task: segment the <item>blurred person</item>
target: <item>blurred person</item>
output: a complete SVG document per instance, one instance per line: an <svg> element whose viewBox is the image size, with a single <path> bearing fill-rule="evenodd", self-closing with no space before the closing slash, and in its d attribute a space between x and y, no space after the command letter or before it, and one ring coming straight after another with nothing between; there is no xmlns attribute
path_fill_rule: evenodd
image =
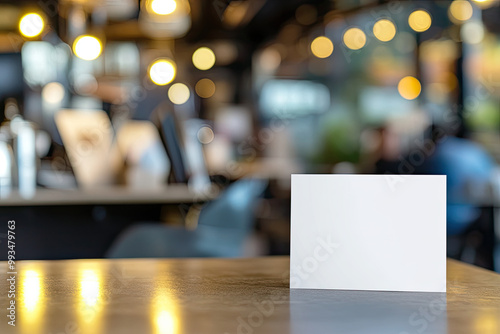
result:
<svg viewBox="0 0 500 334"><path fill-rule="evenodd" d="M424 163L415 171L427 174L442 174L447 176L447 230L449 235L456 235L464 232L475 220L479 218L481 211L477 204L473 203L468 192L468 185L479 186L486 185L490 182L495 165L495 163L491 156L479 145L470 140L463 138L459 138L452 135L445 135L445 132L437 127L433 127L432 130L433 137L431 142L435 145ZM440 134L438 139L436 134Z"/></svg>
<svg viewBox="0 0 500 334"><path fill-rule="evenodd" d="M470 224L480 216L480 209L476 204L472 203L469 194L467 193L468 185L486 185L491 179L495 164L493 159L482 147L470 140L456 137L437 126L431 126L422 140L416 141L409 151L403 154L398 144L401 139L384 127L379 128L380 140L378 151L378 159L375 164L375 173L380 174L438 174L447 176L447 230L449 235L456 235L464 232Z"/></svg>
<svg viewBox="0 0 500 334"><path fill-rule="evenodd" d="M377 152L378 159L375 165L375 172L379 174L438 174L447 176L447 214L448 256L472 263L491 269L493 268L493 250L494 240L493 221L488 209L489 204L480 202L482 198L474 198L472 189L485 189L491 180L494 172L495 162L485 149L471 140L457 137L453 134L447 133L443 128L434 125L424 132L423 139L414 142L412 147L404 154L398 144L401 139L396 137L385 127L379 128L380 140Z"/></svg>
<svg viewBox="0 0 500 334"><path fill-rule="evenodd" d="M445 130L434 125L430 129L431 136L417 145L424 154L425 158L421 166L416 166L415 173L422 174L439 174L447 176L447 256L490 269L494 267L494 257L493 253L494 239L493 218L489 209L490 203L481 203L485 196L472 190L478 190L486 189L492 178L495 166L495 162L485 149L471 140L457 137L453 134L446 134ZM411 152L408 160L411 160Z"/></svg>
<svg viewBox="0 0 500 334"><path fill-rule="evenodd" d="M376 133L378 134L378 139L377 146L374 153L377 158L375 165L375 174L401 174L400 168L401 162L401 154L400 139L396 133L387 126L383 126L376 129Z"/></svg>

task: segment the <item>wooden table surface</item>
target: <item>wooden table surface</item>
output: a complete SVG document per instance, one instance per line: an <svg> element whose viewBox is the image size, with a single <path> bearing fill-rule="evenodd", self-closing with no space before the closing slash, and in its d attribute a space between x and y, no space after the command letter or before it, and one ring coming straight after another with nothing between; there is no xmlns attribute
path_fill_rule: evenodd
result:
<svg viewBox="0 0 500 334"><path fill-rule="evenodd" d="M34 261L20 261L16 263L16 327L8 326L6 314L1 316L0 333L59 334L139 333L316 333L393 333L397 334L418 333L500 333L500 275L454 261L448 260L448 293L404 293L394 292L311 290L289 290L288 283L289 257L268 257L248 259L158 259ZM4 261L0 266L0 296L2 312L7 313L9 286L6 279L7 265Z"/></svg>

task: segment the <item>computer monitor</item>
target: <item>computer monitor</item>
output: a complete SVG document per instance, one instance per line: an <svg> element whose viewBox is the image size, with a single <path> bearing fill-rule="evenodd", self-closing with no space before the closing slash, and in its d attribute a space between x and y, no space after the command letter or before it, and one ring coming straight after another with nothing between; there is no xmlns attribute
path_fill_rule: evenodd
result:
<svg viewBox="0 0 500 334"><path fill-rule="evenodd" d="M177 183L187 183L188 179L188 173L185 158L185 149L183 143L180 124L173 109L168 107L167 103L161 103L154 111L154 117L160 132L160 136L170 161L171 165L170 181Z"/></svg>
<svg viewBox="0 0 500 334"><path fill-rule="evenodd" d="M22 66L21 53L0 53L0 105L1 113L3 114L5 104L5 100L12 97L17 99L18 101L22 101L24 94L23 67Z"/></svg>

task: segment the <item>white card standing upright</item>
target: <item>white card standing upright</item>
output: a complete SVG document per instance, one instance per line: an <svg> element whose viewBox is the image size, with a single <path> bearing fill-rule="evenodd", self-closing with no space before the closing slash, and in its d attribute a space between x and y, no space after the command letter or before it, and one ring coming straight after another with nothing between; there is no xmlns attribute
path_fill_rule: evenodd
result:
<svg viewBox="0 0 500 334"><path fill-rule="evenodd" d="M446 292L446 176L440 175L309 175L292 175L290 288L358 290Z"/></svg>

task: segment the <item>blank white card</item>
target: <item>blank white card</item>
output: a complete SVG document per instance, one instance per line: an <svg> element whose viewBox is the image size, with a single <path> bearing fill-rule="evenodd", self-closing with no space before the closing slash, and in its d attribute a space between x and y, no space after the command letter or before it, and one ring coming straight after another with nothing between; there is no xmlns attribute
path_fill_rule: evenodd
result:
<svg viewBox="0 0 500 334"><path fill-rule="evenodd" d="M290 288L361 290L440 292L446 292L446 176L439 175L292 175Z"/></svg>

